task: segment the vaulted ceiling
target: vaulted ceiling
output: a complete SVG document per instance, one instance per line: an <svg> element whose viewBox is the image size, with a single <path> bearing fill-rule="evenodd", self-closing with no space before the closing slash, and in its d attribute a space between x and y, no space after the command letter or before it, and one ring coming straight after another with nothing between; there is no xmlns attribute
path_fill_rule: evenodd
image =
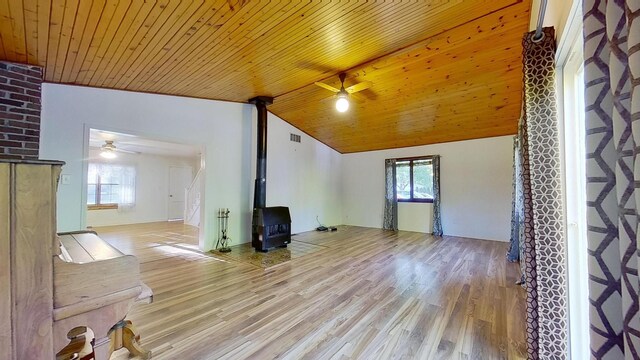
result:
<svg viewBox="0 0 640 360"><path fill-rule="evenodd" d="M522 84L520 41L529 24L530 0L318 1L230 0L2 0L0 4L0 59L45 66L45 81L243 102L256 95L276 96L270 110L303 131L343 153L409 146L502 135L514 134L520 112ZM312 84L320 80L339 88L338 72L347 71L346 86L367 80L374 85L361 93L361 102L354 102L347 113L339 114L331 102L321 101L332 93Z"/></svg>

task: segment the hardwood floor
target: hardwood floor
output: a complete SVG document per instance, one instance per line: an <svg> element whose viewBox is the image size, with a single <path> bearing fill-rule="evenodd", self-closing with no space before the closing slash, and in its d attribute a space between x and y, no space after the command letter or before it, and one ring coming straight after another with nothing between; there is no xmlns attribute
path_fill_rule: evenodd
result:
<svg viewBox="0 0 640 360"><path fill-rule="evenodd" d="M424 359L522 359L526 357L524 324L525 316L524 290L514 283L519 277L518 265L505 262L506 243L451 237L436 239L429 235L402 231L395 233L377 229L343 226L335 233L308 232L294 236L294 241L324 246L319 250L268 270L192 250L196 242L193 228L175 223L150 224L96 229L103 238L125 252L139 257L144 281L154 290L154 304L136 307L129 317L139 329L143 346L152 351L154 359Z"/></svg>

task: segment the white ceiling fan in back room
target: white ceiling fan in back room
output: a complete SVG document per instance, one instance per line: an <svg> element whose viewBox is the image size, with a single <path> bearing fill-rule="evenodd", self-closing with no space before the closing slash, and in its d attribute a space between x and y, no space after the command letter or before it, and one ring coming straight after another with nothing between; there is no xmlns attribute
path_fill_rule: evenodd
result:
<svg viewBox="0 0 640 360"><path fill-rule="evenodd" d="M320 82L315 82L314 84L327 90L331 91L336 94L322 101L336 99L335 104L337 112L346 112L349 108L350 100L360 101L364 100L354 93L356 93L371 87L373 83L366 81L344 88L344 81L346 77L346 73L342 73L338 75L341 82L340 90L330 85Z"/></svg>
<svg viewBox="0 0 640 360"><path fill-rule="evenodd" d="M100 155L104 158L109 159L113 159L117 157L117 152L127 153L134 154L139 154L138 152L125 150L117 148L113 140L105 140L105 144L102 145L100 149L101 150Z"/></svg>

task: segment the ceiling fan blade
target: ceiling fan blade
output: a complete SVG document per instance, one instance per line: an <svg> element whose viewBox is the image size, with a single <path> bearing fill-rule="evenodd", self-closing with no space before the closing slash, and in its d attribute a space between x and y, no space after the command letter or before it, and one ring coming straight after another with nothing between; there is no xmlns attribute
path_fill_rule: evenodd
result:
<svg viewBox="0 0 640 360"><path fill-rule="evenodd" d="M357 103L364 103L366 102L366 98L359 94L352 93L350 94L349 95L349 100L351 100Z"/></svg>
<svg viewBox="0 0 640 360"><path fill-rule="evenodd" d="M332 96L327 97L320 100L320 102L327 102L338 99L336 95L332 95Z"/></svg>
<svg viewBox="0 0 640 360"><path fill-rule="evenodd" d="M360 83L359 83L346 88L345 90L350 94L351 94L370 88L373 84L369 81L365 81Z"/></svg>
<svg viewBox="0 0 640 360"><path fill-rule="evenodd" d="M340 91L340 90L335 88L335 87L325 84L321 82L315 82L314 84L325 89L336 93Z"/></svg>
<svg viewBox="0 0 640 360"><path fill-rule="evenodd" d="M120 148L116 148L115 151L118 152L132 154L141 154L141 153L136 151L126 150Z"/></svg>

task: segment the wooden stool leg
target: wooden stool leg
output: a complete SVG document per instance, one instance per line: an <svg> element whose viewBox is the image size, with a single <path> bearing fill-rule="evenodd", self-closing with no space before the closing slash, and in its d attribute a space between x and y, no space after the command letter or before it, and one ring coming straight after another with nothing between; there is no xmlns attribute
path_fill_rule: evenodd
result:
<svg viewBox="0 0 640 360"><path fill-rule="evenodd" d="M110 338L108 336L101 339L95 339L94 348L94 352L95 360L109 360L112 351Z"/></svg>
<svg viewBox="0 0 640 360"><path fill-rule="evenodd" d="M123 329L122 337L123 345L129 351L131 355L139 357L141 359L151 359L151 351L146 350L142 348L138 342L140 339L140 337L132 323L132 322L127 320Z"/></svg>
<svg viewBox="0 0 640 360"><path fill-rule="evenodd" d="M125 324L122 320L115 325L111 329L109 332L110 346L110 354L118 350L123 347L122 338L122 330Z"/></svg>

